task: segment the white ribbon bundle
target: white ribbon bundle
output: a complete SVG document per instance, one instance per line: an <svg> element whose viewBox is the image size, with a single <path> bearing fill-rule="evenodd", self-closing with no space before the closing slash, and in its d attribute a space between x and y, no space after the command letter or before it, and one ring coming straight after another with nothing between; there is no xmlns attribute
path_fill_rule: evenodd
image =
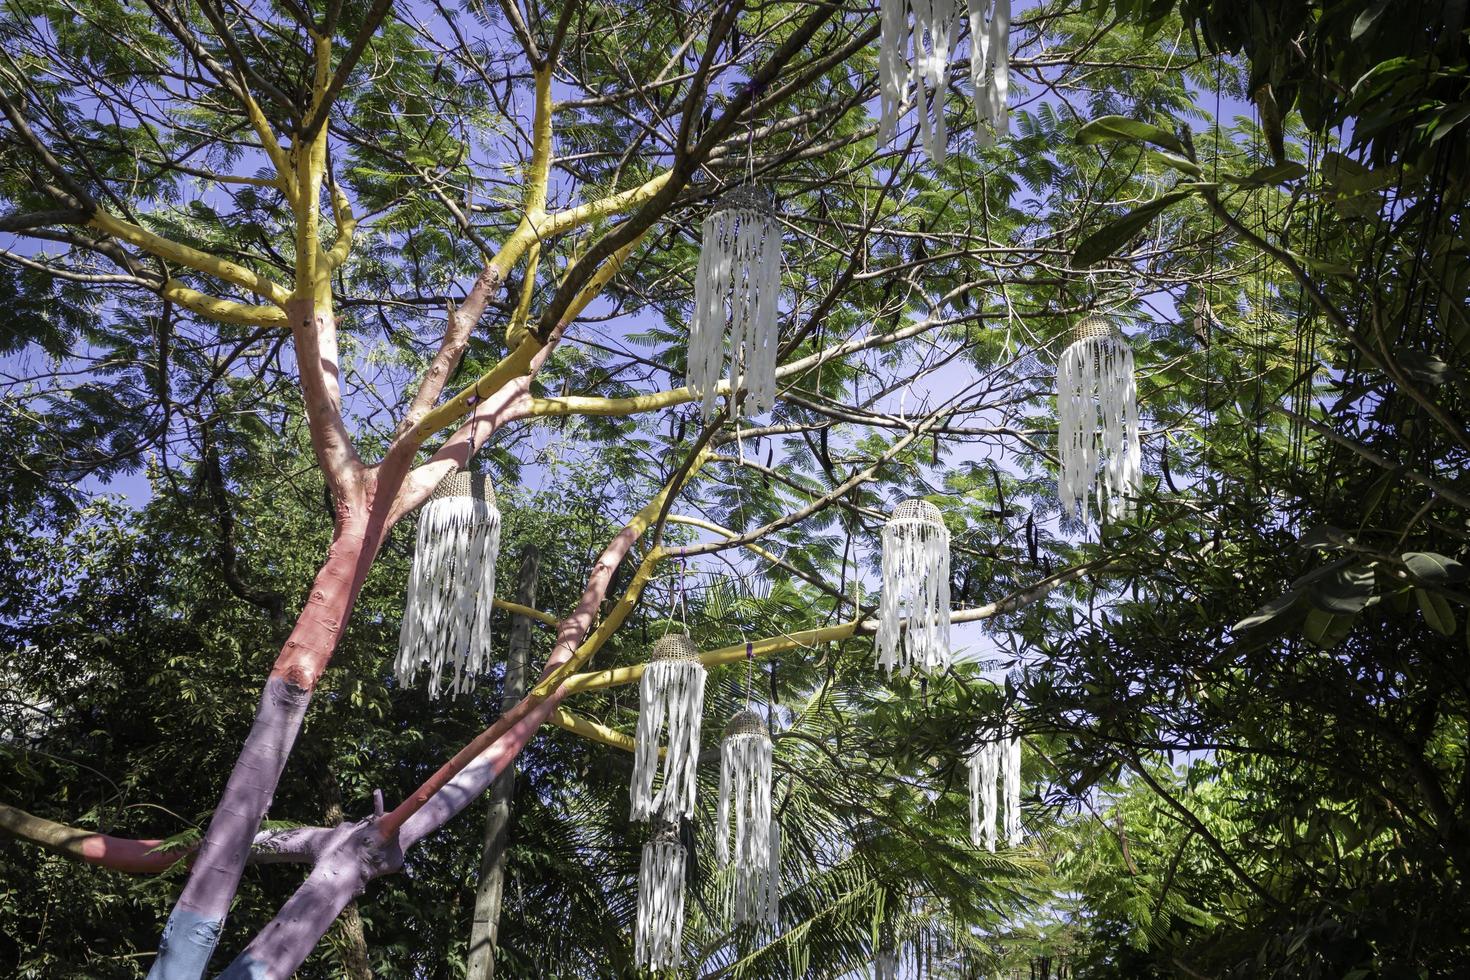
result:
<svg viewBox="0 0 1470 980"><path fill-rule="evenodd" d="M876 643L879 667L891 673L896 669L906 677L914 667L927 674L945 670L950 664L950 560L949 533L936 506L919 498L901 502L887 522L882 533L882 587Z"/></svg>
<svg viewBox="0 0 1470 980"><path fill-rule="evenodd" d="M1133 355L1128 343L1106 320L1090 316L1079 323L1058 364L1057 387L1059 493L1064 512L1086 515L1089 492L1095 493L1099 514L1127 515L1142 485L1141 445Z"/></svg>
<svg viewBox="0 0 1470 980"><path fill-rule="evenodd" d="M772 785L772 744L768 731L757 713L747 710L732 717L721 746L721 772L716 837L718 859L721 865L733 864L732 917L736 925L751 922L776 924L779 896L779 826L773 821L771 791ZM734 847L732 856L731 845L732 831Z"/></svg>
<svg viewBox="0 0 1470 980"><path fill-rule="evenodd" d="M686 853L678 838L675 825L663 824L643 848L639 876L638 915L635 936L635 960L638 966L652 972L679 968L682 960L681 942L685 886L684 877Z"/></svg>
<svg viewBox="0 0 1470 980"><path fill-rule="evenodd" d="M732 406L742 386L746 392L744 405L748 414L761 414L774 406L776 386L775 374L779 340L777 315L780 288L781 230L770 197L752 186L740 186L724 195L703 222L702 248L695 281L694 316L688 343L686 381L691 392L701 399L702 414L707 420L713 413L728 340L730 397Z"/></svg>
<svg viewBox="0 0 1470 980"><path fill-rule="evenodd" d="M695 770L698 757L706 672L688 635L672 633L657 640L640 682L640 713L636 731L634 767L630 790L632 820L649 820L656 816L669 820L692 816L695 791ZM663 761L663 779L656 793L655 784L660 762L660 736L667 730L667 745Z"/></svg>
<svg viewBox="0 0 1470 980"><path fill-rule="evenodd" d="M944 163L947 140L944 100L949 59L953 53L960 10L959 0L881 0L879 64L880 115L879 140L884 143L892 142L912 84L920 115L921 140L929 157L936 165ZM971 50L971 75L977 119L976 144L986 146L1007 129L1008 117L1010 0L967 0Z"/></svg>
<svg viewBox="0 0 1470 980"><path fill-rule="evenodd" d="M412 685L420 665L427 665L430 698L437 698L445 665L454 666L450 689L452 695L473 690L476 677L488 667L491 648L491 622L501 522L493 489L484 475L459 472L443 479L420 513L394 675L401 686Z"/></svg>

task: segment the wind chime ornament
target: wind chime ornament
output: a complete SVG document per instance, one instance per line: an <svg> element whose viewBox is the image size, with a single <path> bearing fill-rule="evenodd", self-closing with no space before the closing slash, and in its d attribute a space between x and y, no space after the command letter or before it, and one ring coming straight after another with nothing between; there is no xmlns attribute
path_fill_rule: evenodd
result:
<svg viewBox="0 0 1470 980"><path fill-rule="evenodd" d="M721 748L721 769L716 838L718 859L721 865L734 865L732 916L734 923L776 923L779 897L779 828L773 819L772 796L772 741L766 726L758 713L748 709L735 713L727 726ZM735 847L731 853L731 836ZM732 803L734 823L732 836Z"/></svg>
<svg viewBox="0 0 1470 980"><path fill-rule="evenodd" d="M429 697L438 698L445 666L452 665L451 694L471 691L489 662L496 563L500 543L501 519L492 485L485 475L461 470L444 478L424 505L420 515L394 674L400 686L412 685L420 665L427 665Z"/></svg>
<svg viewBox="0 0 1470 980"><path fill-rule="evenodd" d="M728 345L730 400L732 407L742 386L745 390L745 407L750 414L761 414L774 406L776 386L775 374L779 334L777 318L781 267L781 232L773 200L767 192L746 183L727 192L719 199L703 222L701 255L696 273L694 311L687 354L687 386L700 399L703 418L712 416Z"/></svg>
<svg viewBox="0 0 1470 980"><path fill-rule="evenodd" d="M896 134L898 121L912 85L919 108L921 141L931 161L938 166L945 161L947 137L944 102L949 60L954 48L961 0L881 0L879 66L880 108L879 141L890 144ZM976 145L987 146L1008 127L1008 113L1010 0L966 0L971 40L971 76L977 120Z"/></svg>
<svg viewBox="0 0 1470 980"><path fill-rule="evenodd" d="M681 941L684 903L686 851L679 838L677 823L661 821L643 848L639 876L638 915L635 936L635 959L638 966L652 972L679 968L682 960Z"/></svg>
<svg viewBox="0 0 1470 980"><path fill-rule="evenodd" d="M640 682L640 712L636 732L634 767L630 791L632 820L649 820L656 817L669 821L692 816L706 671L688 634L670 633L655 642ZM667 745L663 760L663 778L656 793L654 788L660 761L660 736L667 732Z"/></svg>
<svg viewBox="0 0 1470 980"><path fill-rule="evenodd" d="M942 671L950 664L950 537L938 507L917 497L900 503L888 520L882 532L882 589L876 642L879 668L907 676L914 667L926 674Z"/></svg>
<svg viewBox="0 0 1470 980"><path fill-rule="evenodd" d="M1087 316L1076 325L1070 345L1062 352L1057 372L1058 451L1060 466L1059 493L1064 512L1086 515L1089 492L1094 493L1099 514L1121 516L1129 513L1142 484L1140 433L1133 353L1126 339L1109 321L1097 316Z"/></svg>
<svg viewBox="0 0 1470 980"><path fill-rule="evenodd" d="M997 780L1004 805L1004 836L1008 847L1018 847L1022 842L1020 815L1021 748L1019 736L1014 735L1008 738L984 741L969 759L971 838L974 845L992 852L996 849Z"/></svg>

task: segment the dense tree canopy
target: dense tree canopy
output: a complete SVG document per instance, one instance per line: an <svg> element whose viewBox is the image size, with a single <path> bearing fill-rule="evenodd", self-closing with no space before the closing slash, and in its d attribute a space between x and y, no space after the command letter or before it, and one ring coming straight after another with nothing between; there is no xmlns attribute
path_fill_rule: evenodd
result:
<svg viewBox="0 0 1470 980"><path fill-rule="evenodd" d="M890 143L877 137L879 4L559 1L0 0L0 268L6 461L0 468L0 760L1 966L20 977L202 975L161 929L213 923L227 958L267 976L462 976L483 842L475 798L518 758L496 966L508 976L630 976L642 825L627 819L638 670L654 637L686 627L711 664L683 943L691 976L843 977L892 952L912 976L1437 976L1470 956L1470 657L1470 451L1466 240L1467 52L1463 4L1073 1L1016 4L1010 37L1011 125L992 146L976 137L965 24L940 104L949 121L947 159L926 158L913 112ZM442 477L466 463L493 476L504 519L494 637L532 613L531 692L502 711L499 666L472 695L435 700L392 679L417 509ZM729 390L710 419L683 384L702 218L725 190L748 180L773 191L783 232L778 404L756 416ZM1078 518L1057 497L1054 367L1076 321L1095 312L1122 328L1137 357L1146 480L1133 514ZM915 495L939 504L950 533L957 663L924 680L882 674L872 660L880 529L890 509ZM751 702L772 719L782 855L781 918L772 929L730 926L713 840L718 730ZM990 853L969 843L966 759L1002 723L1023 733L1025 844ZM542 556L536 611L507 607L526 546ZM260 785L250 748L282 733L285 749ZM362 879L339 896L319 880L338 872Z"/></svg>

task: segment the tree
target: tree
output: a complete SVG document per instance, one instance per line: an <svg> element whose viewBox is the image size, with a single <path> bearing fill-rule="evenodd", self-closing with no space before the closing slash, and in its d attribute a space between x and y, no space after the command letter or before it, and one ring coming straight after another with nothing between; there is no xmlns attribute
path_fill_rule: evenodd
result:
<svg viewBox="0 0 1470 980"><path fill-rule="evenodd" d="M794 928L763 947L695 912L687 936L709 968L805 975L817 930L829 972L860 963L892 928L913 956L963 972L989 961L985 935L940 922L985 923L999 899L973 873L1020 874L965 847L954 787L966 751L1017 699L964 666L934 685L882 684L867 661L873 606L863 592L879 521L903 495L948 496L959 622L988 622L1051 655L1021 683L1027 738L1072 737L1052 769L1070 806L1123 766L1169 800L1156 756L1177 747L1307 758L1315 780L1344 745L1298 745L1325 718L1382 714L1363 730L1376 746L1409 715L1421 728L1394 752L1420 788L1391 806L1459 852L1461 799L1434 797L1457 779L1462 684L1440 645L1415 662L1416 696L1371 690L1274 730L1287 698L1319 680L1283 677L1277 635L1225 628L1311 570L1294 566L1270 487L1294 491L1293 510L1348 529L1367 488L1395 517L1381 534L1307 538L1345 556L1265 611L1271 629L1301 620L1309 641L1360 653L1317 665L1359 679L1406 626L1376 619L1411 586L1431 631L1453 622L1455 558L1415 538L1426 504L1460 507L1461 432L1455 359L1464 320L1448 150L1462 145L1450 102L1414 156L1379 126L1352 157L1324 132L1357 102L1291 119L1302 65L1269 72L1279 123L1261 93L1261 61L1292 38L1250 32L1253 77L1187 44L1194 4L1104 23L1059 1L1022 12L1013 29L1014 71L1031 96L997 148L974 148L962 98L945 101L955 153L938 169L912 158L912 126L890 147L873 140L875 14L865 5L646 5L632 35L617 4L246 5L149 0L87 9L46 1L4 6L4 259L21 370L7 394L7 429L20 437L11 481L44 506L66 509L65 484L127 472L152 453L160 494L201 493L216 581L189 587L256 607L280 650L255 708L240 709L248 658L206 686L175 680L175 714L229 705L244 747L197 767L189 810L218 795L153 967L159 977L201 976L231 911L266 810L319 803L282 783L356 630L391 644L393 533L446 474L480 456L505 486L577 463L580 494L614 519L594 544L531 693L472 738L445 719L418 744L384 736L406 778L391 810L263 841L311 870L225 974L290 975L367 883L422 860L431 837L492 782L549 720L607 749L626 745L616 691L639 674L632 628L673 618L670 576L725 561L732 580L770 583L699 597L697 609L755 609L694 623L706 662L733 683L750 657L781 660L778 684L792 701L790 817L814 828L788 896ZM779 408L747 420L737 391L706 421L681 383L698 218L722 189L749 177L775 187L787 226ZM1093 308L1151 323L1140 378L1156 482L1139 517L1085 536L1059 516L1051 476L1048 366L1074 319ZM282 545L245 547L235 494L248 480L267 509L271 471L320 490L331 519L302 601L271 583ZM1222 868L1265 905L1280 901L1223 840L1202 835ZM607 829L614 786L578 772L566 794ZM172 865L192 844L157 852L116 837L79 847ZM1373 433L1343 432L1314 416L1328 391ZM1213 120L1221 95L1263 105L1261 124ZM580 838L563 825L542 851L569 857ZM823 832L858 835L851 849L823 856ZM1362 769L1326 795L1364 799ZM310 444L318 476L306 477L295 447ZM1428 309L1441 337L1412 332ZM366 784L342 795L366 808Z"/></svg>

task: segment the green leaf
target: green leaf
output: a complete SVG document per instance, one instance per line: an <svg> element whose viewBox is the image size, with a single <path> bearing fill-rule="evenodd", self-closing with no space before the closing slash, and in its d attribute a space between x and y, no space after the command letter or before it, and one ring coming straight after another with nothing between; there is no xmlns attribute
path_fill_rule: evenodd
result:
<svg viewBox="0 0 1470 980"><path fill-rule="evenodd" d="M1131 142L1143 141L1181 155L1186 151L1183 143L1172 133L1160 127L1121 115L1109 115L1090 121L1077 132L1077 143L1087 145L1118 140Z"/></svg>
<svg viewBox="0 0 1470 980"><path fill-rule="evenodd" d="M1339 615L1351 615L1359 612L1368 605L1374 595L1375 574L1373 569L1360 566L1350 566L1336 569L1333 574L1313 584L1307 594L1315 609Z"/></svg>
<svg viewBox="0 0 1470 980"><path fill-rule="evenodd" d="M1244 188L1258 187L1270 184L1281 184L1304 177L1307 173L1306 166L1294 161L1289 161L1281 164L1265 166L1245 175L1224 175L1221 179L1226 182L1236 184Z"/></svg>
<svg viewBox="0 0 1470 980"><path fill-rule="evenodd" d="M1428 584L1439 584L1463 581L1467 570L1459 561L1437 553L1427 552L1406 552L1400 556L1410 573L1417 579Z"/></svg>
<svg viewBox="0 0 1470 980"><path fill-rule="evenodd" d="M1310 642L1322 649L1329 649L1345 638L1356 618L1351 615L1340 615L1314 608L1308 612L1302 627L1303 633Z"/></svg>
<svg viewBox="0 0 1470 980"><path fill-rule="evenodd" d="M1196 178L1204 175L1201 167L1184 157L1176 154L1160 150L1150 150L1145 153L1147 159L1164 165Z"/></svg>
<svg viewBox="0 0 1470 980"><path fill-rule="evenodd" d="M1390 5L1390 0L1378 0L1374 4L1359 13L1352 26L1350 36L1353 41L1357 41L1369 31Z"/></svg>
<svg viewBox="0 0 1470 980"><path fill-rule="evenodd" d="M1290 610L1301 596L1299 592L1292 590L1266 603L1250 615L1237 622L1232 628L1232 632L1239 632L1260 627L1268 624Z"/></svg>
<svg viewBox="0 0 1470 980"><path fill-rule="evenodd" d="M1448 602L1437 593L1426 589L1415 588L1415 594L1421 612L1430 628L1444 636L1452 636L1456 627L1456 619L1453 611Z"/></svg>
<svg viewBox="0 0 1470 980"><path fill-rule="evenodd" d="M1140 206L1106 225L1079 244L1072 257L1072 268L1085 268L1116 252L1134 238L1154 218L1171 205L1189 196L1190 191L1173 191Z"/></svg>

